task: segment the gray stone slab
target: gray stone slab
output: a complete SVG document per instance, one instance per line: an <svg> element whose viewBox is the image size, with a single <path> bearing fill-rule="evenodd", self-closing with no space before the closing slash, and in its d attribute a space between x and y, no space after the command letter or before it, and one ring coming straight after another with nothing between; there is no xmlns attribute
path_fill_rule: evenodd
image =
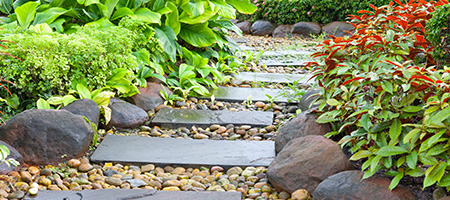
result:
<svg viewBox="0 0 450 200"><path fill-rule="evenodd" d="M308 61L300 60L262 60L258 63L268 66L305 66Z"/></svg>
<svg viewBox="0 0 450 200"><path fill-rule="evenodd" d="M31 196L29 195L24 198L26 200L132 200L194 200L210 200L214 199L233 200L241 200L241 193L237 192L223 192L205 191L201 192L189 191L160 191L149 189L102 189L100 190L93 190L71 191L53 191L47 190L39 191L36 196Z"/></svg>
<svg viewBox="0 0 450 200"><path fill-rule="evenodd" d="M248 41L246 39L242 38L232 38L232 40L233 40L237 43L245 43Z"/></svg>
<svg viewBox="0 0 450 200"><path fill-rule="evenodd" d="M298 84L302 86L309 86L313 84L315 80L310 80L310 78L314 75L310 74L292 74L270 73L265 73L245 72L241 72L238 74L232 74L233 78L239 79L243 81L264 82L275 83L294 83L294 81L298 80Z"/></svg>
<svg viewBox="0 0 450 200"><path fill-rule="evenodd" d="M179 139L171 138L129 136L107 135L90 158L92 162L107 162L137 164L144 164L151 163L158 166L173 165L188 167L211 166L219 165L227 169L234 166L268 166L275 156L274 141L248 141L242 140L238 141L218 140Z"/></svg>
<svg viewBox="0 0 450 200"><path fill-rule="evenodd" d="M252 88L230 87L219 87L216 89L211 91L211 95L214 95L215 101L237 102L241 102L245 101L249 99L254 102L259 101L268 102L269 98L266 94L273 98L274 98L273 102L278 103L287 103L288 99L282 95L284 93L292 95L293 91L289 89L278 89L256 88ZM203 99L209 99L212 97L210 96L206 97L197 97ZM291 102L294 103L296 102Z"/></svg>
<svg viewBox="0 0 450 200"><path fill-rule="evenodd" d="M305 50L284 50L282 51L266 51L261 55L264 56L278 56L295 55L311 55L313 52Z"/></svg>
<svg viewBox="0 0 450 200"><path fill-rule="evenodd" d="M253 47L251 47L244 45L239 45L240 50L243 51L254 51L257 50Z"/></svg>
<svg viewBox="0 0 450 200"><path fill-rule="evenodd" d="M151 125L159 126L165 128L192 127L194 125L201 127L208 127L212 124L226 125L230 124L239 125L250 125L256 127L261 127L265 126L272 125L273 121L273 112L253 111L236 111L220 110L216 111L210 110L202 110L180 109L175 109L164 107L159 110L151 121Z"/></svg>

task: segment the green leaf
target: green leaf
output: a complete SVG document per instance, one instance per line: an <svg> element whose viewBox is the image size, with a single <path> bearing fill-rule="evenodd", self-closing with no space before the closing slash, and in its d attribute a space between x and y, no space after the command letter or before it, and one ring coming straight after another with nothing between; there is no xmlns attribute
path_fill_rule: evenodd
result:
<svg viewBox="0 0 450 200"><path fill-rule="evenodd" d="M401 133L402 127L401 121L398 119L394 119L392 123L389 131L389 135L392 141L393 139L394 141L398 138Z"/></svg>
<svg viewBox="0 0 450 200"><path fill-rule="evenodd" d="M16 8L15 11L19 23L22 27L26 27L27 28L34 19L36 13L36 9L40 4L41 3L32 2L28 2Z"/></svg>
<svg viewBox="0 0 450 200"><path fill-rule="evenodd" d="M171 2L167 2L167 8L169 8L173 11L168 14L166 14L166 18L165 25L170 26L173 30L176 35L178 35L181 29L181 25L179 21L179 15L178 10L175 4Z"/></svg>
<svg viewBox="0 0 450 200"><path fill-rule="evenodd" d="M71 103L77 99L72 95L64 95L66 96L62 97L61 101L64 106L66 106L70 104Z"/></svg>
<svg viewBox="0 0 450 200"><path fill-rule="evenodd" d="M155 23L159 24L161 21L160 22L161 15L158 13L152 11L147 8L140 8L134 12L135 16L142 20L143 21L147 23Z"/></svg>
<svg viewBox="0 0 450 200"><path fill-rule="evenodd" d="M104 91L100 92L96 95L92 97L92 100L98 104L96 105L102 106L106 106L106 108L109 104L110 98L114 96L115 94L114 92L108 91Z"/></svg>
<svg viewBox="0 0 450 200"><path fill-rule="evenodd" d="M369 117L369 114L367 113L365 114L363 114L359 121L364 129L367 131L369 131L373 124L372 123Z"/></svg>
<svg viewBox="0 0 450 200"><path fill-rule="evenodd" d="M359 160L363 158L368 157L374 154L371 151L367 150L361 150L351 156L350 160L354 161Z"/></svg>
<svg viewBox="0 0 450 200"><path fill-rule="evenodd" d="M431 123L439 123L443 121L449 117L450 117L450 106L449 106L444 109L438 112L432 117L428 120Z"/></svg>
<svg viewBox="0 0 450 200"><path fill-rule="evenodd" d="M102 28L111 27L111 26L115 26L114 24L109 21L109 20L105 18L101 18L101 19L91 22L85 25L88 25L86 26L93 25L97 25Z"/></svg>
<svg viewBox="0 0 450 200"><path fill-rule="evenodd" d="M214 34L211 29L207 28L208 23L204 23L202 24L197 24L193 25L183 24L180 32L180 36L183 40L192 45L196 47L204 47L209 46L215 43L216 39Z"/></svg>
<svg viewBox="0 0 450 200"><path fill-rule="evenodd" d="M164 52L165 52L172 62L175 62L176 60L176 44L177 46L176 39L177 39L175 34L172 28L168 26L164 25L165 26L160 27L161 29L154 27L155 35L161 42L163 45Z"/></svg>
<svg viewBox="0 0 450 200"><path fill-rule="evenodd" d="M61 15L65 14L68 10L58 7L54 7L49 9L48 9L45 11L37 13L32 25L35 25L43 23L51 24L53 22Z"/></svg>
<svg viewBox="0 0 450 200"><path fill-rule="evenodd" d="M13 7L13 0L3 0L1 1L0 2L0 12L2 12L6 14L10 14L10 12Z"/></svg>
<svg viewBox="0 0 450 200"><path fill-rule="evenodd" d="M418 112L422 110L422 108L418 106L408 106L403 108L402 107L402 111L407 112L414 113Z"/></svg>
<svg viewBox="0 0 450 200"><path fill-rule="evenodd" d="M129 16L134 14L134 12L132 10L127 7L123 7L115 11L111 18L111 20L115 20L121 18L125 16Z"/></svg>
<svg viewBox="0 0 450 200"><path fill-rule="evenodd" d="M256 11L257 7L255 6L247 0L226 0L226 4L227 3L231 5L241 13L246 14L252 14Z"/></svg>
<svg viewBox="0 0 450 200"><path fill-rule="evenodd" d="M104 4L107 9L107 12L105 17L108 19L110 19L111 15L113 12L119 0L106 0Z"/></svg>
<svg viewBox="0 0 450 200"><path fill-rule="evenodd" d="M77 91L79 94L82 100L83 99L91 99L91 94L88 88L82 84L78 83L77 83L76 87Z"/></svg>
<svg viewBox="0 0 450 200"><path fill-rule="evenodd" d="M440 187L446 187L450 186L450 175L449 173L445 175L444 175L439 182L437 186Z"/></svg>
<svg viewBox="0 0 450 200"><path fill-rule="evenodd" d="M444 147L448 145L446 144L439 144L437 145L436 145L429 149L426 155L427 156L435 156L440 154L448 150L450 147Z"/></svg>
<svg viewBox="0 0 450 200"><path fill-rule="evenodd" d="M405 173L401 172L399 173L394 177L389 186L389 190L391 190L392 191L399 183L402 178L403 178L404 174Z"/></svg>
<svg viewBox="0 0 450 200"><path fill-rule="evenodd" d="M51 107L49 103L45 100L41 98L37 101L36 107L37 105L37 109L51 109Z"/></svg>
<svg viewBox="0 0 450 200"><path fill-rule="evenodd" d="M335 121L336 121L340 120L336 117L342 112L339 110L335 110L331 111L324 113L318 117L319 118L315 121L318 123L327 123Z"/></svg>
<svg viewBox="0 0 450 200"><path fill-rule="evenodd" d="M421 177L426 173L419 167L415 167L417 168L406 171L406 174L411 176L414 177Z"/></svg>
<svg viewBox="0 0 450 200"><path fill-rule="evenodd" d="M397 155L402 154L408 152L405 148L397 146L384 146L380 148L380 150L375 154L383 157Z"/></svg>
<svg viewBox="0 0 450 200"><path fill-rule="evenodd" d="M189 2L183 6L182 7L182 8L184 12L182 12L187 14L185 15L191 16L189 17L195 18L201 15L205 12L204 3L203 1L200 1L196 2Z"/></svg>
<svg viewBox="0 0 450 200"><path fill-rule="evenodd" d="M403 143L407 143L410 142L411 139L414 138L415 135L421 132L421 129L420 128L416 128L412 130L406 135L405 136L403 139Z"/></svg>
<svg viewBox="0 0 450 200"><path fill-rule="evenodd" d="M431 156L426 156L425 153L421 153L417 155L419 156L418 157L420 161L421 162L425 165L435 165L439 162L438 161L435 157Z"/></svg>
<svg viewBox="0 0 450 200"><path fill-rule="evenodd" d="M197 24L206 22L212 18L212 17L216 15L216 13L209 9L208 9L201 15L196 17L192 17L187 14L183 12L180 16L179 19L180 22L188 24Z"/></svg>
<svg viewBox="0 0 450 200"><path fill-rule="evenodd" d="M390 93L391 94L393 94L393 86L391 82L387 81L382 81L381 85L384 91L386 91Z"/></svg>
<svg viewBox="0 0 450 200"><path fill-rule="evenodd" d="M34 26L35 25L30 25L29 30L33 31L37 33L49 33L53 32L53 31L49 25L45 23L40 23L42 24L38 24Z"/></svg>
<svg viewBox="0 0 450 200"><path fill-rule="evenodd" d="M329 99L326 101L328 105L334 106L338 106L343 104L335 99Z"/></svg>
<svg viewBox="0 0 450 200"><path fill-rule="evenodd" d="M412 150L414 151L410 151L412 152L406 156L406 162L409 168L413 169L416 168L418 159L418 156L416 150Z"/></svg>
<svg viewBox="0 0 450 200"><path fill-rule="evenodd" d="M439 163L427 169L425 173L425 177L423 185L423 189L434 184L435 183L440 181L445 172L445 167L446 169L447 163L445 162L439 162Z"/></svg>

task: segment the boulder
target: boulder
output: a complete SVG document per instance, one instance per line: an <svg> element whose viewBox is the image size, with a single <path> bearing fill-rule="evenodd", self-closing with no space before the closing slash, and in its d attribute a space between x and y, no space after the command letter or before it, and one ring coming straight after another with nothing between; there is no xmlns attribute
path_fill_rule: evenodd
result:
<svg viewBox="0 0 450 200"><path fill-rule="evenodd" d="M240 22L235 25L241 30L243 34L251 34L251 31L252 23L247 21L243 21L245 22Z"/></svg>
<svg viewBox="0 0 450 200"><path fill-rule="evenodd" d="M329 177L319 184L313 194L315 200L334 200L337 196L340 199L348 199L371 200L375 199L404 200L412 200L416 199L415 195L406 187L402 185L398 185L394 190L390 191L388 189L391 179L380 177L372 177L361 181L364 173L359 170L351 170L338 173Z"/></svg>
<svg viewBox="0 0 450 200"><path fill-rule="evenodd" d="M303 111L305 111L319 106L319 104L315 104L311 106L312 103L318 98L319 98L321 91L318 89L308 89L302 97L298 105L299 108Z"/></svg>
<svg viewBox="0 0 450 200"><path fill-rule="evenodd" d="M82 116L74 114L65 110L45 110L28 110L18 114L8 120L5 125L0 126L0 139L9 144L22 154L25 162L30 165L53 165L74 158L80 158L89 149L94 135L92 127Z"/></svg>
<svg viewBox="0 0 450 200"><path fill-rule="evenodd" d="M131 102L132 102L137 106L145 111L148 111L154 109L159 106L159 105L164 104L164 99L161 97L160 92L162 90L163 86L160 84L155 83L151 82L147 82L147 86L145 88L139 87L138 88L141 94L137 94L131 97ZM170 94L172 93L169 88L168 88L164 86L167 93Z"/></svg>
<svg viewBox="0 0 450 200"><path fill-rule="evenodd" d="M338 144L322 136L304 136L306 137L297 138L289 142L279 153L271 163L268 168L267 172L270 183L274 186L277 191L284 191L291 193L299 189L306 189L309 193L313 193L318 184L328 177L339 172L352 169L352 165L345 154L341 150Z"/></svg>
<svg viewBox="0 0 450 200"><path fill-rule="evenodd" d="M317 35L321 33L322 32L322 28L319 23L315 22L299 22L295 24L294 24L292 28L291 35L294 36L305 36L309 37L311 35Z"/></svg>
<svg viewBox="0 0 450 200"><path fill-rule="evenodd" d="M320 124L316 122L318 115L314 113L308 111L304 111L289 121L279 129L275 142L275 149L277 153L280 152L287 143L292 140L299 137L303 137L309 135L322 135L322 136L331 131L330 127L326 124Z"/></svg>
<svg viewBox="0 0 450 200"><path fill-rule="evenodd" d="M77 100L66 106L61 108L61 110L66 110L74 114L84 116L97 126L98 126L100 118L100 111L99 107L93 100L89 99L79 99L81 100Z"/></svg>
<svg viewBox="0 0 450 200"><path fill-rule="evenodd" d="M13 159L20 163L18 166L11 165L9 166L5 163L1 163L0 166L0 174L7 174L10 172L19 170L21 166L24 162L24 159L22 155L13 147L3 141L0 141L0 145L4 145L5 146L9 149L10 153L6 158L5 160L12 158Z"/></svg>
<svg viewBox="0 0 450 200"><path fill-rule="evenodd" d="M289 25L281 25L277 27L276 27L272 34L273 37L276 38L283 38L287 36L287 35L291 33L291 27L293 26Z"/></svg>
<svg viewBox="0 0 450 200"><path fill-rule="evenodd" d="M251 27L251 32L253 35L262 36L271 35L275 28L269 21L261 20L257 20L259 21L254 22Z"/></svg>
<svg viewBox="0 0 450 200"><path fill-rule="evenodd" d="M332 35L336 37L342 37L346 35L351 35L345 31L352 32L355 30L354 26L346 22L336 21L328 24L323 27L322 26L322 31L325 32L327 36L330 35Z"/></svg>
<svg viewBox="0 0 450 200"><path fill-rule="evenodd" d="M113 126L117 129L133 128L141 125L148 121L149 117L146 111L132 104L125 101L118 99L112 98L110 101L109 107L111 110L111 121L107 124L106 129L111 129Z"/></svg>

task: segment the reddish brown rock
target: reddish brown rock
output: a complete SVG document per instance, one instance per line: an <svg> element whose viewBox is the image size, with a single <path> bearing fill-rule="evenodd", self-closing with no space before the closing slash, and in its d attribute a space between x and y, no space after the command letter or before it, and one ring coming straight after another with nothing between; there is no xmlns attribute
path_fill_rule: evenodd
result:
<svg viewBox="0 0 450 200"><path fill-rule="evenodd" d="M149 118L147 112L140 108L134 105L124 101L118 99L112 98L110 102L109 108L111 109L111 121L107 124L106 129L110 129L114 127L118 129L133 128L143 124L150 119Z"/></svg>
<svg viewBox="0 0 450 200"><path fill-rule="evenodd" d="M160 90L161 92L163 87L161 84L151 82L147 82L147 87L143 88L142 87L138 87L140 94L137 94L131 97L132 102L137 106L141 108L146 111L148 111L157 107L162 104L164 104L164 101L160 94ZM168 88L164 86L165 91L169 94L173 93Z"/></svg>
<svg viewBox="0 0 450 200"><path fill-rule="evenodd" d="M273 32L272 35L275 38L283 38L287 36L287 35L291 33L291 27L293 26L289 25L279 25L281 26L277 26Z"/></svg>
<svg viewBox="0 0 450 200"><path fill-rule="evenodd" d="M294 24L292 28L292 33L291 31L292 36L306 36L317 35L321 33L322 32L322 28L319 23L315 22L299 22L295 24Z"/></svg>
<svg viewBox="0 0 450 200"><path fill-rule="evenodd" d="M49 110L37 109L35 110L28 110L18 114L8 120L5 125L0 126L0 139L6 142L16 149L22 154L25 163L32 165L41 165L56 164L72 158L77 158L82 156L88 150L93 138L93 132L92 127L82 116L73 114L65 110Z"/></svg>
<svg viewBox="0 0 450 200"><path fill-rule="evenodd" d="M338 37L342 37L346 35L351 35L347 32L352 32L356 29L352 25L346 22L336 21L328 24L323 27L322 26L322 31L326 33L327 37L328 35L332 35Z"/></svg>
<svg viewBox="0 0 450 200"><path fill-rule="evenodd" d="M304 136L306 137L297 138L289 142L281 152L274 159L269 166L267 172L270 183L279 191L285 191L291 193L299 189L305 189L312 193L319 184L328 177L339 172L352 169L352 165L346 156L341 150L338 144L322 136Z"/></svg>
<svg viewBox="0 0 450 200"><path fill-rule="evenodd" d="M288 142L296 138L303 137L309 135L322 135L322 136L331 131L330 127L326 124L320 124L316 122L318 115L314 113L308 111L304 111L289 121L283 126L279 130L275 142L275 149L278 154L285 146Z"/></svg>
<svg viewBox="0 0 450 200"><path fill-rule="evenodd" d="M402 185L398 185L394 190L390 191L388 189L391 179L380 177L372 177L368 179L362 180L363 172L356 170L351 170L338 173L329 177L319 184L313 194L315 200L334 200L337 196L340 199L347 199L370 200L376 199L385 200L412 200L416 199L415 195L406 187Z"/></svg>
<svg viewBox="0 0 450 200"><path fill-rule="evenodd" d="M251 34L251 31L252 23L247 21L243 21L245 22L240 22L235 25L241 30L243 34Z"/></svg>

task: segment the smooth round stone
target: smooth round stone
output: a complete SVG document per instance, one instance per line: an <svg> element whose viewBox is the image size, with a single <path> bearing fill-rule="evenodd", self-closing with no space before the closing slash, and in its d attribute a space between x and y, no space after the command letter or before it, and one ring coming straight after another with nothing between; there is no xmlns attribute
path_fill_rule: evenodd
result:
<svg viewBox="0 0 450 200"><path fill-rule="evenodd" d="M278 196L279 196L280 199L286 199L290 198L290 197L289 193L288 193L284 191L283 191L281 192L280 192Z"/></svg>
<svg viewBox="0 0 450 200"><path fill-rule="evenodd" d="M242 176L247 177L245 178L255 175L256 169L257 168L252 167L248 167L242 172Z"/></svg>
<svg viewBox="0 0 450 200"><path fill-rule="evenodd" d="M10 199L20 199L24 197L25 193L22 191L17 191L10 193L7 198Z"/></svg>
<svg viewBox="0 0 450 200"><path fill-rule="evenodd" d="M238 182L245 182L246 178L242 176L240 176L235 180Z"/></svg>
<svg viewBox="0 0 450 200"><path fill-rule="evenodd" d="M133 175L129 174L127 174L123 176L119 179L124 180L130 180L134 178Z"/></svg>
<svg viewBox="0 0 450 200"><path fill-rule="evenodd" d="M258 101L258 102L255 103L255 106L259 108L263 108L266 104L263 102Z"/></svg>
<svg viewBox="0 0 450 200"><path fill-rule="evenodd" d="M72 188L69 190L74 191L79 191L83 190L83 188L79 186L77 187Z"/></svg>
<svg viewBox="0 0 450 200"><path fill-rule="evenodd" d="M61 191L60 187L59 187L56 185L51 185L47 187L49 188L47 189L57 191Z"/></svg>
<svg viewBox="0 0 450 200"><path fill-rule="evenodd" d="M30 172L30 174L34 175L38 175L40 172L39 168L35 166L32 166L28 168L28 172Z"/></svg>
<svg viewBox="0 0 450 200"><path fill-rule="evenodd" d="M271 193L273 191L271 187L267 185L263 185L261 188L262 193L263 192L266 192Z"/></svg>
<svg viewBox="0 0 450 200"><path fill-rule="evenodd" d="M92 183L91 185L93 189L102 189L104 188L100 185L102 184L96 183Z"/></svg>
<svg viewBox="0 0 450 200"><path fill-rule="evenodd" d="M134 165L130 165L129 168L131 170L137 172L141 172L141 171L140 167Z"/></svg>
<svg viewBox="0 0 450 200"><path fill-rule="evenodd" d="M263 188L261 187L268 184L264 182L257 182L259 183L255 183L254 187L257 188Z"/></svg>
<svg viewBox="0 0 450 200"><path fill-rule="evenodd" d="M225 184L227 185L223 185L223 187L226 191L235 190L236 190L236 186L232 184Z"/></svg>
<svg viewBox="0 0 450 200"><path fill-rule="evenodd" d="M72 159L68 161L67 160L67 165L72 168L76 168L80 166L81 165L81 161L77 159Z"/></svg>
<svg viewBox="0 0 450 200"><path fill-rule="evenodd" d="M46 169L42 169L40 173L41 176L51 176L52 175L52 171L50 169L44 168Z"/></svg>
<svg viewBox="0 0 450 200"><path fill-rule="evenodd" d="M47 179L49 178L41 177L38 182L40 184L44 186L48 186L52 183L51 180Z"/></svg>
<svg viewBox="0 0 450 200"><path fill-rule="evenodd" d="M80 187L80 186L77 182L74 182L70 183L69 187L71 190L76 187Z"/></svg>
<svg viewBox="0 0 450 200"><path fill-rule="evenodd" d="M148 183L147 181L148 185L158 189L161 189L162 187L161 183L158 181L148 181Z"/></svg>
<svg viewBox="0 0 450 200"><path fill-rule="evenodd" d="M141 166L141 172L146 173L144 172L149 172L155 170L155 166L152 164L149 164Z"/></svg>
<svg viewBox="0 0 450 200"><path fill-rule="evenodd" d="M228 179L222 178L218 180L217 183L217 184L222 186L228 184L230 184L230 181Z"/></svg>
<svg viewBox="0 0 450 200"><path fill-rule="evenodd" d="M17 188L17 190L23 191L27 191L30 187L26 182L17 182L13 185Z"/></svg>
<svg viewBox="0 0 450 200"><path fill-rule="evenodd" d="M306 200L311 200L311 197L307 190L303 189L299 189L299 190L294 191L291 196L293 198L291 199Z"/></svg>
<svg viewBox="0 0 450 200"><path fill-rule="evenodd" d="M252 193L250 194L249 192L249 196L248 194L247 198L252 199L254 199L261 195L261 193Z"/></svg>
<svg viewBox="0 0 450 200"><path fill-rule="evenodd" d="M181 190L185 191L189 191L194 187L191 185L183 185L182 187L181 185Z"/></svg>
<svg viewBox="0 0 450 200"><path fill-rule="evenodd" d="M249 190L248 193L251 194L257 193L261 193L261 189L259 188L253 188Z"/></svg>
<svg viewBox="0 0 450 200"><path fill-rule="evenodd" d="M235 174L240 175L243 171L241 167L233 167L229 169L226 174L230 176L231 175Z"/></svg>
<svg viewBox="0 0 450 200"><path fill-rule="evenodd" d="M206 190L209 191L226 191L219 185L215 185L210 187Z"/></svg>
<svg viewBox="0 0 450 200"><path fill-rule="evenodd" d="M103 174L108 177L110 177L114 175L114 174L118 174L119 173L115 170L106 170L108 171L104 171Z"/></svg>
<svg viewBox="0 0 450 200"><path fill-rule="evenodd" d="M237 174L234 174L230 175L228 179L231 181L236 181L236 179L240 176Z"/></svg>
<svg viewBox="0 0 450 200"><path fill-rule="evenodd" d="M107 177L105 180L105 182L111 185L118 186L120 186L122 184L122 180L121 180L117 178L111 177Z"/></svg>
<svg viewBox="0 0 450 200"><path fill-rule="evenodd" d="M239 129L244 130L248 130L252 127L249 125L243 125L239 127L241 128Z"/></svg>
<svg viewBox="0 0 450 200"><path fill-rule="evenodd" d="M247 181L248 181L256 183L259 179L257 176L249 176L248 178L247 176Z"/></svg>
<svg viewBox="0 0 450 200"><path fill-rule="evenodd" d="M174 174L181 174L187 171L186 170L186 169L182 167L175 167L177 168L173 169L171 173Z"/></svg>
<svg viewBox="0 0 450 200"><path fill-rule="evenodd" d="M218 130L221 126L217 124L214 124L209 127L211 131L213 131Z"/></svg>
<svg viewBox="0 0 450 200"><path fill-rule="evenodd" d="M255 183L250 181L245 181L244 184L249 185L247 186L253 187Z"/></svg>
<svg viewBox="0 0 450 200"><path fill-rule="evenodd" d="M218 128L217 131L218 134L222 134L226 132L227 130L227 128L222 126Z"/></svg>
<svg viewBox="0 0 450 200"><path fill-rule="evenodd" d="M94 168L93 167L91 164L87 163L82 163L78 168L78 170L82 172L86 172Z"/></svg>
<svg viewBox="0 0 450 200"><path fill-rule="evenodd" d="M241 138L241 135L237 134L234 134L236 135L231 135L233 136L229 137L229 140L236 140Z"/></svg>
<svg viewBox="0 0 450 200"><path fill-rule="evenodd" d="M202 189L206 189L207 187L203 184L199 182L195 181L193 181L191 185L195 187L202 188Z"/></svg>
<svg viewBox="0 0 450 200"><path fill-rule="evenodd" d="M194 138L197 139L207 139L210 137L206 135L201 133L198 133L194 135Z"/></svg>
<svg viewBox="0 0 450 200"><path fill-rule="evenodd" d="M29 183L33 181L31 174L27 171L21 171L20 174L21 180L25 182Z"/></svg>
<svg viewBox="0 0 450 200"><path fill-rule="evenodd" d="M162 189L165 191L181 191L179 187L171 186L170 187L166 187Z"/></svg>
<svg viewBox="0 0 450 200"><path fill-rule="evenodd" d="M193 180L196 181L200 181L204 178L201 176L197 175L190 178Z"/></svg>
<svg viewBox="0 0 450 200"><path fill-rule="evenodd" d="M171 186L178 187L182 185L182 183L180 181L176 180L168 180L163 183L163 187L173 187Z"/></svg>
<svg viewBox="0 0 450 200"><path fill-rule="evenodd" d="M236 133L237 134L242 135L240 136L244 136L246 134L246 130L240 129L241 130L237 130Z"/></svg>
<svg viewBox="0 0 450 200"><path fill-rule="evenodd" d="M211 168L211 172L218 171L218 172L222 172L224 169L222 167L218 166L214 166L212 167Z"/></svg>
<svg viewBox="0 0 450 200"><path fill-rule="evenodd" d="M120 186L121 189L131 189L131 185L128 183L122 183Z"/></svg>
<svg viewBox="0 0 450 200"><path fill-rule="evenodd" d="M87 179L83 178L72 178L72 181L78 183L80 185L91 184Z"/></svg>

